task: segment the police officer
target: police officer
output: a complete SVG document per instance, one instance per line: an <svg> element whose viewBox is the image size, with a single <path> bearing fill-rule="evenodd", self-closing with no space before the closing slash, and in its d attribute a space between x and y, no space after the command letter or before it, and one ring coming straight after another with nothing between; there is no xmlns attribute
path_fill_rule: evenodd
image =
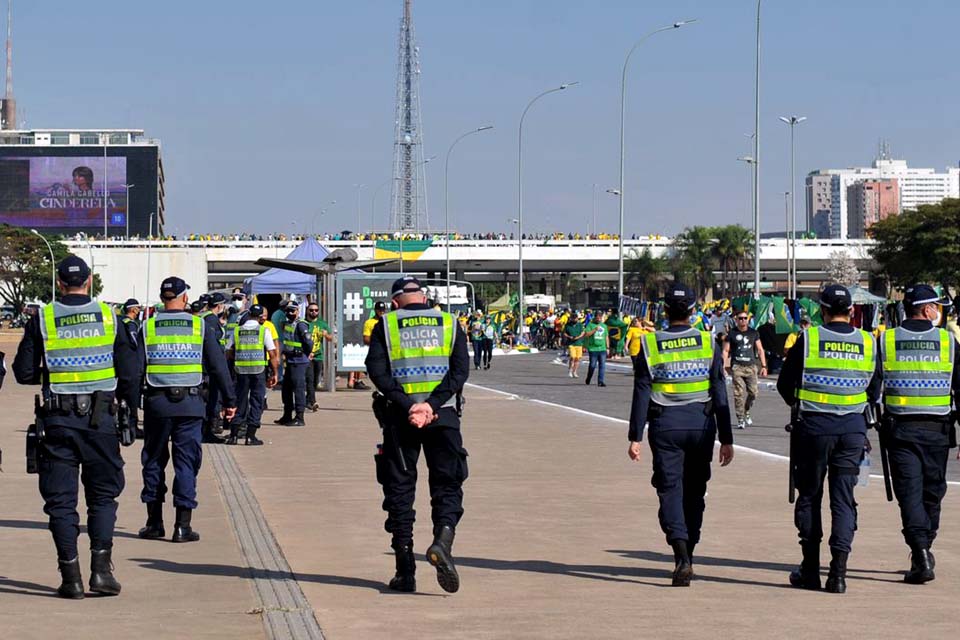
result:
<svg viewBox="0 0 960 640"><path fill-rule="evenodd" d="M147 522L138 535L146 540L165 537L162 512L166 491L165 468L171 456L167 443L172 441L172 454L175 476L173 484L173 502L177 512L172 542L192 542L200 538L191 526L192 510L196 508L196 477L202 461L201 437L202 425L206 410L201 390L205 373L212 384L218 386L223 400L225 419L232 419L236 410L235 396L226 361L215 334L207 330L203 320L186 312L188 285L179 277L168 277L161 283L160 296L164 308L144 323L142 337L146 355L144 411L145 439L141 457L144 486L140 498L147 506Z"/></svg>
<svg viewBox="0 0 960 640"><path fill-rule="evenodd" d="M266 309L258 304L251 307L246 320L243 324L235 328L233 334L228 337L227 358L234 363L236 374L236 387L238 398L238 410L231 424L230 435L227 444L236 445L238 440L240 429L245 426L245 445L263 445L262 441L256 437L263 411L266 389L275 387L277 379L278 353L271 334L263 324L266 319ZM267 368L269 372L265 382L264 373Z"/></svg>
<svg viewBox="0 0 960 640"><path fill-rule="evenodd" d="M873 335L850 326L851 295L842 285L829 285L821 293L820 303L824 325L805 329L789 352L777 384L777 389L784 401L799 410L791 432L791 462L798 496L795 505L795 520L803 556L800 566L790 574L790 583L797 588L820 590L820 545L822 537L821 510L824 478L828 480L832 522L830 539L831 559L826 589L830 593L844 593L847 562L856 529L857 512L854 491L866 442L866 410L868 403L879 402L881 381Z"/></svg>
<svg viewBox="0 0 960 640"><path fill-rule="evenodd" d="M112 573L111 558L118 497L124 488L123 461L120 452L114 405L118 372L130 370L136 363L111 307L90 298L91 273L85 261L72 254L58 264L57 273L61 299L46 306L28 322L13 365L15 376L19 384L42 385L43 404L41 417L45 423L45 434L40 446L39 486L57 553L62 582L57 591L60 597L78 599L85 597L78 555L79 517L77 511L79 466L87 505L87 527L91 550L90 591L105 595L119 595L121 586ZM128 386L135 382L126 378L121 381Z"/></svg>
<svg viewBox="0 0 960 640"><path fill-rule="evenodd" d="M954 400L950 391L960 388L960 368L957 363L957 343L946 330L938 328L943 303L931 286L916 283L905 290L903 303L907 318L899 327L885 331L879 341L884 391L884 427L882 435L889 461L892 485L900 507L904 538L911 551L911 565L904 578L906 583L921 584L934 579L934 558L930 550L939 529L941 502L947 490L946 471L949 448L956 445L951 406Z"/></svg>
<svg viewBox="0 0 960 640"><path fill-rule="evenodd" d="M222 317L226 300L225 296L220 292L206 293L206 308L197 315L206 323L205 329L214 335L222 351L225 351L226 343L226 331L224 326L225 322ZM211 444L222 444L226 441L218 435L223 432L223 424L220 418L220 400L217 385L207 384L206 412L203 430L203 442Z"/></svg>
<svg viewBox="0 0 960 640"><path fill-rule="evenodd" d="M653 466L653 484L658 492L660 525L674 551L675 567L672 578L673 586L689 586L693 575L693 551L700 538L707 484L710 477L715 439L720 440L719 463L726 467L734 458L733 440L721 352L716 348L710 332L693 329L690 325L690 314L696 303L696 295L682 284L674 284L668 291L664 301L669 324L668 329L643 335L641 356L636 359L633 397L630 418L628 455L634 462L640 459L644 425L649 422L649 437Z"/></svg>
<svg viewBox="0 0 960 640"><path fill-rule="evenodd" d="M385 314L373 331L365 364L370 378L384 398L378 416L384 429L382 451L375 457L377 478L384 491L383 509L388 513L384 528L392 535L392 546L395 552L396 574L388 585L393 590L411 592L416 589L413 547L414 505L417 480L416 466L422 448L428 466L434 539L426 553L427 560L436 568L438 583L445 591L453 593L459 589L459 577L451 554L456 527L463 514L462 484L468 476L467 457L460 432L459 397L469 374L469 359L465 335L452 315L430 308L420 281L407 275L392 285L392 305L396 310Z"/></svg>
<svg viewBox="0 0 960 640"><path fill-rule="evenodd" d="M289 303L285 308L283 322L277 327L282 346L282 351L285 361L282 389L283 415L274 423L286 426L304 426L304 412L306 404L306 372L313 346L313 342L309 326L306 322L298 319L299 307L294 303Z"/></svg>
<svg viewBox="0 0 960 640"><path fill-rule="evenodd" d="M143 432L139 425L138 412L140 402L143 366L143 351L140 346L140 325L138 320L142 307L136 299L130 298L122 305L121 326L120 335L125 338L124 346L130 353L132 357L126 357L115 361L115 367L118 371L118 379L117 398L125 400L129 409L129 421L134 430L137 438L143 439Z"/></svg>

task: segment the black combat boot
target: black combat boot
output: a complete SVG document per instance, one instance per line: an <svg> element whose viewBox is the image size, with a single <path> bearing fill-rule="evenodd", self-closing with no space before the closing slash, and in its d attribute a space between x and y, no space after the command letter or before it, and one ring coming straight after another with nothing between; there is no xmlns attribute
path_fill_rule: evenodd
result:
<svg viewBox="0 0 960 640"><path fill-rule="evenodd" d="M80 569L79 558L75 557L73 560L67 561L57 560L62 582L57 591L58 596L67 599L82 599L84 596L84 589Z"/></svg>
<svg viewBox="0 0 960 640"><path fill-rule="evenodd" d="M260 446L264 444L264 442L256 437L256 433L259 428L259 425L251 425L247 427L245 439L245 444L248 446Z"/></svg>
<svg viewBox="0 0 960 640"><path fill-rule="evenodd" d="M406 544L394 547L396 572L394 577L390 581L388 586L392 590L409 593L416 591L415 569L416 571L414 551L411 543Z"/></svg>
<svg viewBox="0 0 960 640"><path fill-rule="evenodd" d="M297 412L293 420L289 422L287 426L292 426L296 427L305 426L304 416L302 411Z"/></svg>
<svg viewBox="0 0 960 640"><path fill-rule="evenodd" d="M436 566L438 583L444 591L451 593L457 592L460 586L459 577L452 556L452 546L454 538L454 529L448 525L434 528L434 540L426 552L426 556L431 565Z"/></svg>
<svg viewBox="0 0 960 640"><path fill-rule="evenodd" d="M686 540L675 540L670 544L673 548L675 559L675 569L672 576L672 586L679 587L686 587L690 586L693 572Z"/></svg>
<svg viewBox="0 0 960 640"><path fill-rule="evenodd" d="M143 539L159 539L165 537L165 532L162 513L163 509L163 502L152 502L146 504L147 510L147 520L145 526L139 530L138 536Z"/></svg>
<svg viewBox="0 0 960 640"><path fill-rule="evenodd" d="M292 417L290 413L284 412L280 419L274 420L274 424L284 426L288 426L292 421Z"/></svg>
<svg viewBox="0 0 960 640"><path fill-rule="evenodd" d="M231 424L230 434L226 442L227 445L236 445L238 442L238 438L239 434L240 424Z"/></svg>
<svg viewBox="0 0 960 640"><path fill-rule="evenodd" d="M927 555L928 557L931 570L935 570L936 563L934 555L931 548L929 546L927 549Z"/></svg>
<svg viewBox="0 0 960 640"><path fill-rule="evenodd" d="M91 550L91 574L89 585L92 592L104 595L118 595L121 590L121 585L116 579L113 574L113 567L111 559L112 551L108 549L106 550Z"/></svg>
<svg viewBox="0 0 960 640"><path fill-rule="evenodd" d="M694 562L694 551L697 543L688 542L687 546L688 548L688 558L691 569L691 578L696 577L693 570Z"/></svg>
<svg viewBox="0 0 960 640"><path fill-rule="evenodd" d="M846 577L848 553L832 549L832 559L830 564L829 571L825 586L825 590L830 593L836 593L841 594L846 592Z"/></svg>
<svg viewBox="0 0 960 640"><path fill-rule="evenodd" d="M820 563L820 543L801 542L803 557L802 561L798 568L790 573L789 580L792 586L804 589L813 590L821 590Z"/></svg>
<svg viewBox="0 0 960 640"><path fill-rule="evenodd" d="M935 579L933 564L929 550L922 547L916 546L911 548L911 566L904 578L904 582L911 584L922 584L931 581Z"/></svg>
<svg viewBox="0 0 960 640"><path fill-rule="evenodd" d="M227 441L223 438L221 438L214 434L212 428L212 424L208 422L204 422L204 425L202 429L202 443L211 444L223 444Z"/></svg>
<svg viewBox="0 0 960 640"><path fill-rule="evenodd" d="M175 527L171 542L178 543L199 541L200 537L199 533L193 531L191 526L192 510L177 506Z"/></svg>
<svg viewBox="0 0 960 640"><path fill-rule="evenodd" d="M212 434L219 436L223 433L224 429L224 425L222 419L218 418L211 419L211 430Z"/></svg>

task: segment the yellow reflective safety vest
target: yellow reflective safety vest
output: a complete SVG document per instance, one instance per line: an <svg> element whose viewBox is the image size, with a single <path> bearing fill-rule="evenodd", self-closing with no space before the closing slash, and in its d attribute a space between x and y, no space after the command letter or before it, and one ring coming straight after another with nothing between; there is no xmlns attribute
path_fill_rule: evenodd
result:
<svg viewBox="0 0 960 640"><path fill-rule="evenodd" d="M951 410L951 385L955 354L953 338L945 329L933 328L923 332L915 332L899 327L884 331L880 344L884 384L884 403L887 411L895 415L948 415Z"/></svg>
<svg viewBox="0 0 960 640"><path fill-rule="evenodd" d="M663 406L680 406L709 401L710 371L714 355L712 333L691 328L682 332L659 331L642 335L642 351L652 378L652 401Z"/></svg>
<svg viewBox="0 0 960 640"><path fill-rule="evenodd" d="M233 330L234 342L234 361L237 374L258 374L263 372L267 363L265 351L264 339L266 328L263 324L255 328L246 329L239 326Z"/></svg>
<svg viewBox="0 0 960 640"><path fill-rule="evenodd" d="M40 325L51 392L58 394L84 394L116 390L117 382L114 366L113 351L117 328L116 318L113 311L108 305L93 300L83 305L75 306L55 302L42 308Z"/></svg>
<svg viewBox="0 0 960 640"><path fill-rule="evenodd" d="M201 385L203 377L202 357L204 328L205 323L201 317L185 312L161 312L147 320L143 328L146 351L146 380L149 386L161 388L168 387L196 387Z"/></svg>
<svg viewBox="0 0 960 640"><path fill-rule="evenodd" d="M804 332L805 350L801 383L796 395L801 411L842 415L864 413L867 401L866 390L875 372L876 358L873 336L867 332L857 329L850 333L838 333L822 326L809 328Z"/></svg>
<svg viewBox="0 0 960 640"><path fill-rule="evenodd" d="M407 395L417 402L424 402L449 371L449 363L453 350L456 322L451 314L431 309L421 310L400 310L383 315L388 354L393 378L400 384ZM455 406L455 397L449 400L444 406Z"/></svg>

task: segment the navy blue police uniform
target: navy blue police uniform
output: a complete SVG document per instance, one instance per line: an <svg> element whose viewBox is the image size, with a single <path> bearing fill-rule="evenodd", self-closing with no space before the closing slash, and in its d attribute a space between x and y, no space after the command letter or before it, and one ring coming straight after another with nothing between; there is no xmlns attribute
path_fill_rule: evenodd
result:
<svg viewBox="0 0 960 640"><path fill-rule="evenodd" d="M310 362L309 355L313 349L313 342L309 325L297 317L296 307L292 303L287 307L285 319L277 329L285 362L282 386L283 415L275 423L287 426L304 426L304 413L306 405L306 380L307 368Z"/></svg>
<svg viewBox="0 0 960 640"><path fill-rule="evenodd" d="M207 382L206 412L203 431L203 443L221 444L225 441L217 435L224 430L219 415L221 408L221 401L218 386ZM214 292L207 295L207 309L200 314L205 323L205 331L214 335L222 351L225 351L226 331L221 321L219 314L215 311L216 307L225 303L226 299L222 293Z"/></svg>
<svg viewBox="0 0 960 640"><path fill-rule="evenodd" d="M382 404L375 406L383 431L382 451L376 457L376 474L384 494L383 508L387 513L385 529L392 537L397 573L390 584L391 588L402 591L415 591L413 546L414 506L418 474L416 467L422 449L428 467L434 541L427 552L428 559L437 569L439 584L447 591L456 591L460 583L450 554L455 530L464 513L462 486L468 475L467 452L464 448L460 428L459 396L469 376L469 356L465 335L454 317L434 310L426 304L408 304L400 310L384 315L373 329L365 365L368 375L382 396ZM414 324L435 332L438 345L428 358L408 339L404 322L408 323L415 335ZM417 402L427 402L438 419L419 430L408 422L409 409ZM421 291L421 285L415 277L397 279L393 286L392 296Z"/></svg>
<svg viewBox="0 0 960 640"><path fill-rule="evenodd" d="M698 331L687 324L675 324L662 331L645 335L641 355L635 359L633 393L628 437L631 442L642 442L647 423L653 466L652 484L657 491L660 505L658 517L668 544L673 545L677 567L674 574L674 585L685 586L690 582L684 564L692 562L694 548L700 541L705 505L704 498L711 473L714 445L717 438L722 445L732 445L733 439L724 374L722 353L716 346L709 332ZM690 310L697 299L691 290L681 285L671 286L665 301L668 306ZM678 366L663 367L669 361L675 362Z"/></svg>
<svg viewBox="0 0 960 640"><path fill-rule="evenodd" d="M40 444L39 487L56 549L63 583L57 593L63 597L82 598L84 594L78 559L79 516L77 511L79 480L83 484L87 508L87 528L92 555L90 587L93 592L110 595L119 594L120 586L113 577L110 566L118 498L125 485L114 401L118 382L125 387L135 384L135 380L126 376L136 365L136 355L128 349L126 333L118 330L116 316L108 306L95 302L87 294L72 293L61 296L57 303L51 303L28 321L13 364L14 375L20 384L42 386L43 405L40 416L45 423L45 434ZM90 276L90 270L81 258L70 255L57 266L58 278L65 287L81 288ZM90 335L99 335L99 346L89 346ZM71 338L69 327L83 329L76 334L84 337ZM47 353L48 345L54 345L55 353Z"/></svg>
<svg viewBox="0 0 960 640"><path fill-rule="evenodd" d="M889 459L891 482L900 509L903 537L911 552L911 566L904 578L907 583L920 584L933 580L935 562L931 548L938 534L942 501L947 491L946 471L950 448L956 445L955 423L956 389L960 388L960 364L957 357L959 344L946 330L935 328L930 318L905 319L898 328L888 329L880 339L881 363L884 381L884 416L882 436ZM928 304L945 305L931 286L921 284L906 287L903 303L909 314Z"/></svg>
<svg viewBox="0 0 960 640"><path fill-rule="evenodd" d="M131 298L126 301L121 309L123 314L120 318L122 335L125 339L125 347L134 356L114 362L118 372L118 379L117 398L125 400L129 409L129 421L138 438L143 438L143 433L139 423L139 411L141 404L141 393L143 369L145 365L143 351L140 346L140 323L134 318L130 318L126 314L130 309L142 307L137 300Z"/></svg>
<svg viewBox="0 0 960 640"><path fill-rule="evenodd" d="M196 541L200 537L191 527L192 511L198 506L196 480L202 461L202 432L206 409L202 381L205 375L210 385L218 387L224 408L235 408L236 400L225 357L216 334L206 330L206 324L184 312L160 310L143 325L142 340L146 353L144 408L144 444L141 457L143 485L141 500L147 507L147 523L140 531L139 536L148 540L165 537L162 510L167 492L165 468L172 456L174 472L172 491L176 517L173 542ZM181 278L171 277L164 280L161 286L161 300L181 296L189 288ZM162 341L171 338L160 333L177 331L184 327L189 335L176 335L180 342L174 345ZM164 372L185 364L194 368L193 372L168 374Z"/></svg>
<svg viewBox="0 0 960 640"><path fill-rule="evenodd" d="M866 445L866 406L880 400L881 379L873 336L842 321L833 321L818 327L811 327L802 332L788 354L777 383L777 391L787 404L800 408L791 431L792 464L797 494L794 515L803 556L801 566L791 574L790 581L795 587L820 589L819 550L823 535L821 512L824 479L828 482L832 521L829 542L832 557L826 589L837 594L845 591L846 564L857 526L857 512L854 491ZM844 314L851 308L850 293L840 285L829 285L821 294L820 304L825 313Z"/></svg>

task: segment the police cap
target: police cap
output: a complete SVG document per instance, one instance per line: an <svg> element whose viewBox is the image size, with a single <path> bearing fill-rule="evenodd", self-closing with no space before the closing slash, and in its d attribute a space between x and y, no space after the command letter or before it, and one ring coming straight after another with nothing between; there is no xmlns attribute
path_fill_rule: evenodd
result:
<svg viewBox="0 0 960 640"><path fill-rule="evenodd" d="M72 254L61 260L57 267L57 275L59 280L68 286L77 287L82 286L90 276L90 270L84 260Z"/></svg>
<svg viewBox="0 0 960 640"><path fill-rule="evenodd" d="M160 289L160 294L162 299L172 299L182 294L191 288L189 286L185 281L180 278L175 276L171 276L162 281Z"/></svg>
<svg viewBox="0 0 960 640"><path fill-rule="evenodd" d="M398 279L392 284L391 297L394 298L402 294L419 292L422 291L422 286L419 280L413 276L407 276Z"/></svg>
<svg viewBox="0 0 960 640"><path fill-rule="evenodd" d="M255 304L250 307L249 312L249 317L253 319L258 319L263 315L265 308L259 304Z"/></svg>
<svg viewBox="0 0 960 640"><path fill-rule="evenodd" d="M925 284L914 284L909 286L905 289L903 302L906 306L911 307L925 304L948 305L949 301L942 299L937 294L935 290L932 286Z"/></svg>
<svg viewBox="0 0 960 640"><path fill-rule="evenodd" d="M851 295L848 289L842 285L838 284L830 284L821 292L820 299L820 305L830 311L835 312L845 312L851 307L852 303Z"/></svg>
<svg viewBox="0 0 960 640"><path fill-rule="evenodd" d="M219 292L215 292L208 294L207 301L208 306L213 307L220 304L224 304L227 300L223 294Z"/></svg>
<svg viewBox="0 0 960 640"><path fill-rule="evenodd" d="M141 307L142 305L134 298L130 298L123 303L123 307L124 311L128 310L135 307Z"/></svg>
<svg viewBox="0 0 960 640"><path fill-rule="evenodd" d="M382 301L377 301L374 306L374 310L377 311L385 311L386 309L386 304Z"/></svg>
<svg viewBox="0 0 960 640"><path fill-rule="evenodd" d="M696 296L691 289L682 284L677 283L668 287L664 300L665 305L673 309L692 309L696 304Z"/></svg>

